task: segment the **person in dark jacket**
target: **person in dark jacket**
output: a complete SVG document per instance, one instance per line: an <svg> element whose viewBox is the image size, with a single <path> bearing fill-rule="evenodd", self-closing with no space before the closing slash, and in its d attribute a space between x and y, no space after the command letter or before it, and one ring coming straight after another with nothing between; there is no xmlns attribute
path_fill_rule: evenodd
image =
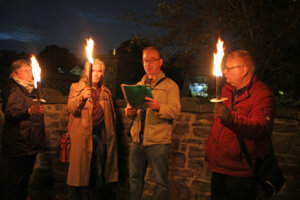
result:
<svg viewBox="0 0 300 200"><path fill-rule="evenodd" d="M223 72L227 83L222 89L222 96L228 99L220 103L216 103L214 107L214 118L211 130L206 145L206 163L208 168L212 171L211 188L211 200L255 200L257 191L258 183L253 177L253 173L242 152L237 137L237 135L244 140L250 155L253 165L258 157L263 159L266 154L271 150L271 138L275 105L275 98L273 93L268 86L258 79L255 73L255 67L254 62L250 54L244 50L238 50L231 53L226 57Z"/></svg>
<svg viewBox="0 0 300 200"><path fill-rule="evenodd" d="M11 78L8 85L6 87L2 92L2 97L3 101L2 110L5 116L5 120L3 130L3 157L7 165L7 178L4 191L4 199L25 200L27 196L27 189L30 177L32 173L37 154L45 149L45 137L44 112L42 106L37 102L32 101L37 98L34 93L32 69L29 60L21 60L21 59L13 62L11 66Z"/></svg>

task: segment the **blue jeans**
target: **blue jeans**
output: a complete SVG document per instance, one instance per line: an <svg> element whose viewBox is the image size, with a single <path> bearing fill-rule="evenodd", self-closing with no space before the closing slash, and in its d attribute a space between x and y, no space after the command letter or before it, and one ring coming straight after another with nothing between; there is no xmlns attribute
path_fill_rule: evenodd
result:
<svg viewBox="0 0 300 200"><path fill-rule="evenodd" d="M104 198L105 192L104 194L103 188L104 190L103 186L105 185L105 180L104 169L106 157L106 145L103 145L101 135L100 136L101 131L99 131L98 134L93 134L93 149L91 161L90 176L89 191L90 189L90 200L94 200Z"/></svg>
<svg viewBox="0 0 300 200"><path fill-rule="evenodd" d="M144 184L144 178L147 168L148 162L151 167L156 185L155 196L154 194L156 200L165 200L169 199L169 185L168 178L169 168L168 161L170 148L170 144L159 144L148 146L144 146L139 143L132 142L130 147L129 168L130 197L131 200L141 200L143 192Z"/></svg>

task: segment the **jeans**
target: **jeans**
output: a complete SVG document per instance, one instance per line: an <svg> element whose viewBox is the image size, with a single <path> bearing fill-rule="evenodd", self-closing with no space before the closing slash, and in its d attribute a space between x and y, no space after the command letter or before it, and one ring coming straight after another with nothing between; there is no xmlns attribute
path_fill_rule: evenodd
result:
<svg viewBox="0 0 300 200"><path fill-rule="evenodd" d="M36 158L36 155L30 155L32 156L27 156L12 158L8 158L6 159L7 169L8 170L7 175L7 180L4 186L4 199L7 200L26 200L27 195L28 191L28 186L30 177L33 171Z"/></svg>
<svg viewBox="0 0 300 200"><path fill-rule="evenodd" d="M131 200L141 200L143 192L144 184L144 178L147 168L148 162L151 168L154 178L156 185L155 196L154 194L156 200L165 200L169 199L169 185L168 178L169 168L168 161L170 148L170 144L159 144L148 146L144 146L139 143L132 142L130 147L129 168L130 197Z"/></svg>
<svg viewBox="0 0 300 200"><path fill-rule="evenodd" d="M105 185L105 180L104 169L106 157L106 145L103 145L102 141L101 136L100 134L93 134L93 149L91 162L90 175L90 182L89 186L90 194L90 199L93 200L102 199L105 195L103 186Z"/></svg>
<svg viewBox="0 0 300 200"><path fill-rule="evenodd" d="M257 191L258 185L257 181L252 177L237 177L231 176L215 173L212 174L211 185L211 199L214 200L255 200L256 198Z"/></svg>

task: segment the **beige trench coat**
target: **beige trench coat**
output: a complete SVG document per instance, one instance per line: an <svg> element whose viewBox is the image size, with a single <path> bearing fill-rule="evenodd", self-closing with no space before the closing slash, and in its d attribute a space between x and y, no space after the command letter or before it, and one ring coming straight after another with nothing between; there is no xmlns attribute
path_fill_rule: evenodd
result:
<svg viewBox="0 0 300 200"><path fill-rule="evenodd" d="M71 146L69 166L67 181L67 184L71 186L89 186L91 156L93 147L92 137L93 121L92 117L93 103L91 97L85 102L82 100L81 93L86 85L82 80L77 83L73 83L70 88L70 92L68 100L68 108L70 115L69 114L68 130L71 140ZM106 133L107 155L105 166L105 172L106 182L114 182L118 181L117 145L116 138L116 132L114 124L116 119L116 116L113 105L110 90L104 86L101 86L101 94L99 100L104 112L105 129L102 130Z"/></svg>

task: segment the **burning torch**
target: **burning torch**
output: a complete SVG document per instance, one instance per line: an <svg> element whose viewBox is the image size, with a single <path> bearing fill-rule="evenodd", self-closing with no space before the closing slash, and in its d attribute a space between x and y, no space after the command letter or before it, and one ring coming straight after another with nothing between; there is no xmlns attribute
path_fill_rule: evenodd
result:
<svg viewBox="0 0 300 200"><path fill-rule="evenodd" d="M221 102L227 100L227 98L222 98L221 95L221 90L220 86L222 74L221 67L222 60L224 55L224 50L223 43L224 43L219 37L218 42L216 46L217 48L217 53L215 54L214 52L214 73L216 77L216 98L210 100L210 101L215 103L217 102Z"/></svg>
<svg viewBox="0 0 300 200"><path fill-rule="evenodd" d="M33 54L30 59L31 60L32 72L34 80L34 88L36 89L36 93L37 99L33 100L39 102L44 102L42 103L46 102L45 100L41 98L41 80L40 76L41 72L41 69L37 60L35 56Z"/></svg>
<svg viewBox="0 0 300 200"><path fill-rule="evenodd" d="M94 42L91 37L90 39L87 39L87 43L86 47L85 47L88 60L90 64L89 63L88 74L89 79L88 84L91 88L92 86L92 71L94 60L92 56L94 46Z"/></svg>

